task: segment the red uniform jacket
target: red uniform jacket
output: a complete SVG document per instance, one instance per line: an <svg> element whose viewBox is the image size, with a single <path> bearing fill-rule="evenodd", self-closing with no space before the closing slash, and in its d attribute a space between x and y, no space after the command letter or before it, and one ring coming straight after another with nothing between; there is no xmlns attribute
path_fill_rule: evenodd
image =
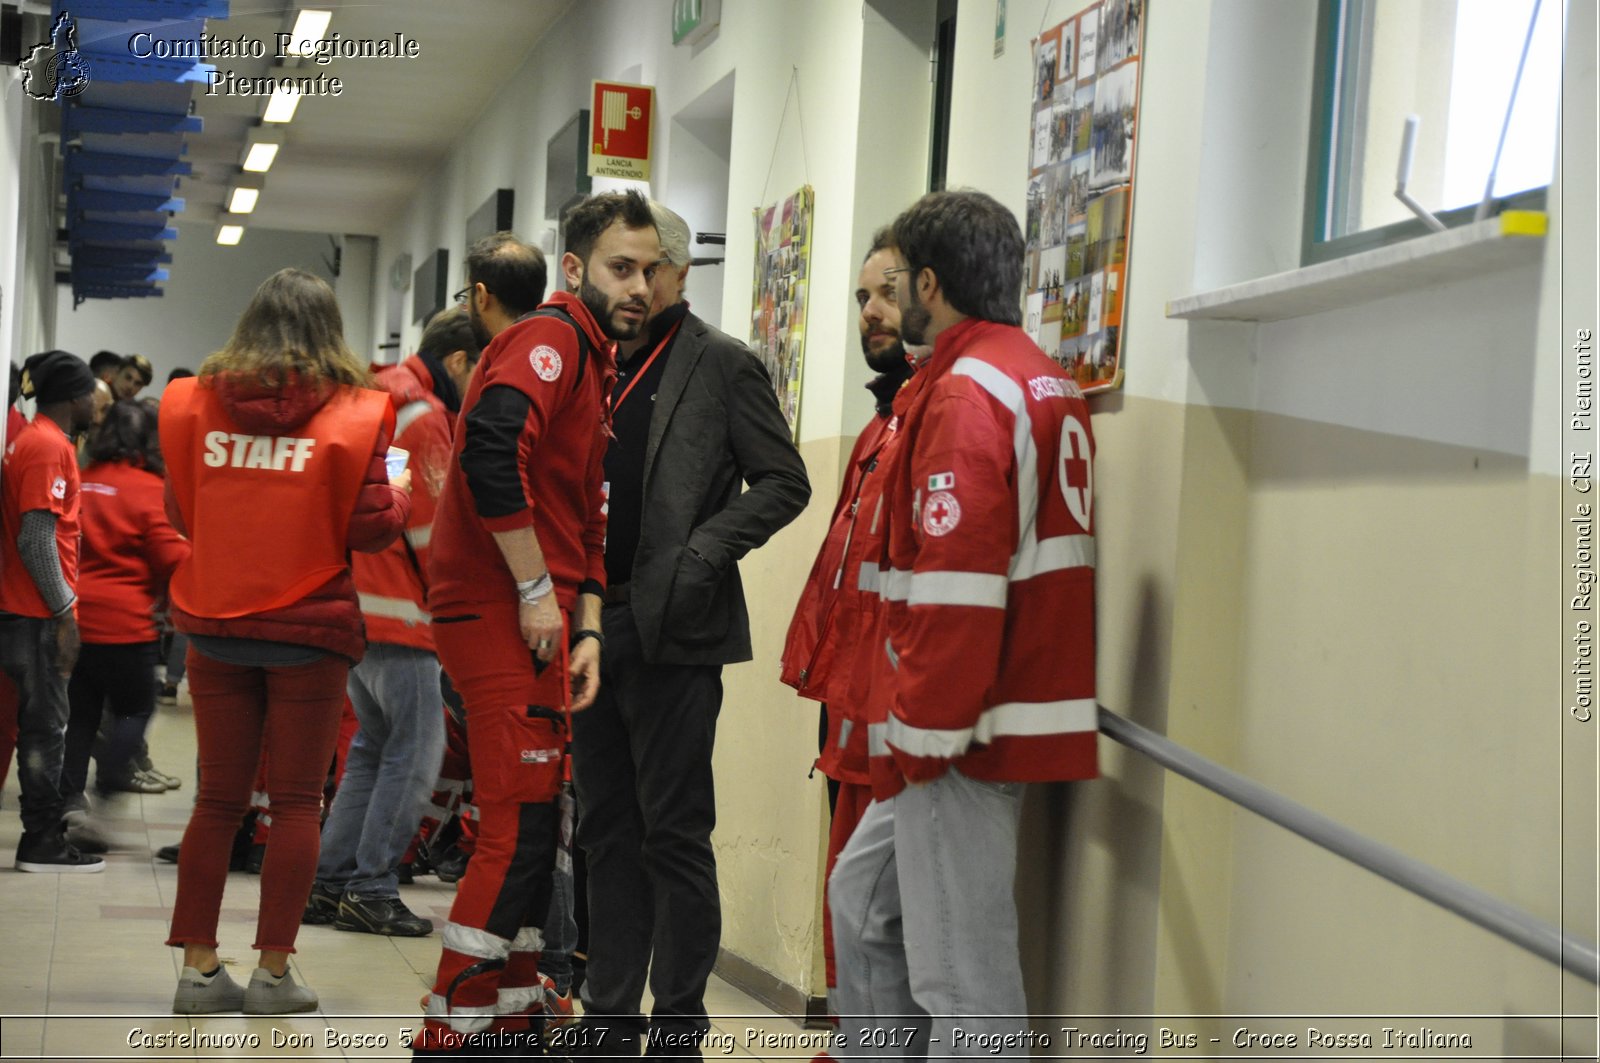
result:
<svg viewBox="0 0 1600 1063"><path fill-rule="evenodd" d="M87 643L116 644L155 642L160 634L153 617L159 601L165 598L170 577L179 563L190 554L190 544L177 532L165 514L163 477L128 461L98 462L83 471L81 489L82 550L78 591L78 621L82 640Z"/></svg>
<svg viewBox="0 0 1600 1063"><path fill-rule="evenodd" d="M407 450L412 474L411 513L403 536L379 553L353 556L353 575L369 641L409 646L431 651L435 649L426 608L426 588L423 575L427 570L437 500L450 462L454 418L433 392L433 375L415 355L399 365L386 368L375 376L375 387L388 393L395 412L394 446Z"/></svg>
<svg viewBox="0 0 1600 1063"><path fill-rule="evenodd" d="M573 327L560 317L526 317L500 333L485 349L462 402L450 466L435 516L429 571L429 606L435 616L486 602L517 603L515 584L492 533L533 526L562 608L572 611L582 583L599 592L605 588L603 458L608 429L604 420L605 402L616 374L612 346L577 296L562 292L542 304L561 307L587 335L591 356L579 379L580 349ZM480 515L462 469L462 453L470 435L469 421L484 392L495 387L512 388L527 398L528 411L517 438L523 507L505 516Z"/></svg>
<svg viewBox="0 0 1600 1063"><path fill-rule="evenodd" d="M897 436L898 417L875 415L858 437L846 469L846 480L823 542L790 625L782 661L781 680L803 696L827 703L828 734L816 766L835 781L862 784L869 782L866 722L861 703L865 682L855 678L857 670L872 667L876 643L861 636L876 623L878 608L876 581L860 582L864 564L875 577L883 544L882 471L887 465Z"/></svg>
<svg viewBox="0 0 1600 1063"><path fill-rule="evenodd" d="M56 516L55 535L62 572L69 587L75 590L78 582L80 479L75 448L61 428L49 418L38 416L8 442L0 472L0 611L35 618L49 618L50 613L20 558L17 542L23 512L47 510Z"/></svg>
<svg viewBox="0 0 1600 1063"><path fill-rule="evenodd" d="M350 389L332 389L294 382L278 388L220 377L214 387L226 425L211 425L209 415L185 415L185 401L197 385L175 380L164 394L160 431L168 470L167 512L176 527L191 536L195 551L174 577L172 617L176 628L190 634L259 639L319 647L359 661L366 641L346 556L309 556L307 544L326 547L326 523L339 525L343 549L374 552L388 546L400 533L410 512L409 496L389 485L384 460L392 429L392 412L381 397L357 400ZM354 411L363 407L371 410L360 425L328 426L344 450L352 446L357 433L369 441L370 455L352 478L341 458L339 479L314 477L326 498L331 485L343 481L345 498L313 508L310 501L290 511L252 504L250 490L235 491L238 501L222 508L215 504L226 492L195 490L190 470L227 468L241 473L238 483L272 484L265 478L310 469L322 439L301 435L336 396ZM261 570L274 574L273 598L285 600L240 614L230 606L238 591L224 582L202 579L185 588L185 568L203 560L197 571L228 568L249 583ZM332 574L302 591L303 573L330 569ZM200 527L191 527L188 516L203 497L206 511ZM217 443L208 437L217 431L230 437ZM185 609L185 590L196 599ZM231 515L231 526L216 524Z"/></svg>
<svg viewBox="0 0 1600 1063"><path fill-rule="evenodd" d="M902 437L884 480L888 536L879 574L884 607L869 715L873 787L879 798L898 792L904 782L939 778L952 764L970 778L998 781L1074 780L1096 776L1092 439L1087 406L1077 385L1018 328L969 318L939 334L933 354L896 401Z"/></svg>

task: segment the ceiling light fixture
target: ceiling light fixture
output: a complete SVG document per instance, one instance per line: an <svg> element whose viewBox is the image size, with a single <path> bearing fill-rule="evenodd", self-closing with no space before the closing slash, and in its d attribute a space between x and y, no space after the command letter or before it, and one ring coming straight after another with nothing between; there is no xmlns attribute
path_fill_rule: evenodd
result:
<svg viewBox="0 0 1600 1063"><path fill-rule="evenodd" d="M251 213L255 209L260 192L259 189L247 187L235 187L232 191L227 208L230 213L243 214Z"/></svg>
<svg viewBox="0 0 1600 1063"><path fill-rule="evenodd" d="M216 241L219 245L234 246L240 243L244 230L243 225L231 224L220 225L217 232Z"/></svg>
<svg viewBox="0 0 1600 1063"><path fill-rule="evenodd" d="M308 9L299 10L291 35L291 40L286 52L289 56L304 57L313 54L317 43L325 37L331 18L331 10Z"/></svg>
<svg viewBox="0 0 1600 1063"><path fill-rule="evenodd" d="M249 144L242 166L245 171L257 173L266 173L270 168L281 145L271 142L257 141Z"/></svg>
<svg viewBox="0 0 1600 1063"><path fill-rule="evenodd" d="M300 98L300 92L291 84L281 80L272 93L262 118L266 123L286 123L292 120Z"/></svg>

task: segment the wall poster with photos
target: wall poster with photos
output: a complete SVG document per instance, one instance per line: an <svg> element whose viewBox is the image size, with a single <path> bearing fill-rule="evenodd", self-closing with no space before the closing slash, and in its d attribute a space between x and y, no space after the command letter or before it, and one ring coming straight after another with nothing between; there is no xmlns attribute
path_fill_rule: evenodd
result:
<svg viewBox="0 0 1600 1063"><path fill-rule="evenodd" d="M793 437L798 436L810 254L814 214L814 191L809 184L779 203L755 211L756 246L754 260L754 291L750 343L765 366Z"/></svg>
<svg viewBox="0 0 1600 1063"><path fill-rule="evenodd" d="M1031 336L1088 392L1117 388L1122 382L1123 307L1126 297L1133 166L1137 134L1139 75L1147 0L1100 0L1039 36L1033 51L1032 117L1026 228L1025 325Z"/></svg>

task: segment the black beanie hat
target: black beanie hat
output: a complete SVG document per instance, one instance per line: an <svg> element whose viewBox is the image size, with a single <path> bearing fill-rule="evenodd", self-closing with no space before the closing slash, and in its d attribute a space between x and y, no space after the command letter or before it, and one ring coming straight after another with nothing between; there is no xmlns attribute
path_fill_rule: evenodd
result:
<svg viewBox="0 0 1600 1063"><path fill-rule="evenodd" d="M22 395L34 397L39 406L73 401L95 390L96 379L86 363L74 354L58 349L30 356L23 365Z"/></svg>

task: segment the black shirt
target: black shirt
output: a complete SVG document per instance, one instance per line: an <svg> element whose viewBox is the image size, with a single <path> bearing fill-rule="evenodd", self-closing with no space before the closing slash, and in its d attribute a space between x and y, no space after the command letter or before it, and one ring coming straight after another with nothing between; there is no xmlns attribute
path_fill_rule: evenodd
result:
<svg viewBox="0 0 1600 1063"><path fill-rule="evenodd" d="M617 378L612 391L613 438L607 447L604 464L609 490L605 557L608 586L616 586L630 581L640 534L645 453L656 396L676 337L652 360L651 355L688 313L688 304L681 302L662 311L648 326L646 342L624 363L619 357Z"/></svg>

